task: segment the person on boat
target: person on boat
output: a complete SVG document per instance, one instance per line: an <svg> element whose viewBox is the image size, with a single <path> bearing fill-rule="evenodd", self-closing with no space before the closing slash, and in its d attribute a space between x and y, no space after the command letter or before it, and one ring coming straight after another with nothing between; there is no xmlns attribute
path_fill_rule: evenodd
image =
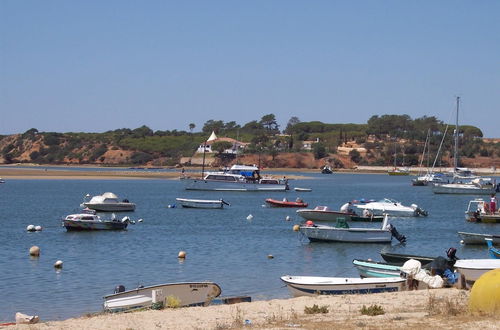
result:
<svg viewBox="0 0 500 330"><path fill-rule="evenodd" d="M352 213L353 211L352 206L352 202L348 202L341 206L340 211L340 212L347 213Z"/></svg>
<svg viewBox="0 0 500 330"><path fill-rule="evenodd" d="M495 194L491 194L490 205L490 210L491 214L494 214L496 211L497 202Z"/></svg>
<svg viewBox="0 0 500 330"><path fill-rule="evenodd" d="M296 200L297 203L303 203L303 200L299 197L297 197Z"/></svg>
<svg viewBox="0 0 500 330"><path fill-rule="evenodd" d="M364 209L362 214L364 218L372 217L373 215L368 209Z"/></svg>

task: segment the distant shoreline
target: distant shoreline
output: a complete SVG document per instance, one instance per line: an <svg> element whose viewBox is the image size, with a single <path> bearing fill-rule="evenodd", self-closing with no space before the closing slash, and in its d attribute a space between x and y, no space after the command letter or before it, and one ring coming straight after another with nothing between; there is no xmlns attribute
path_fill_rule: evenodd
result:
<svg viewBox="0 0 500 330"><path fill-rule="evenodd" d="M35 165L24 164L20 165L0 165L0 177L4 179L14 179L18 180L27 179L65 179L88 180L111 179L121 180L128 179L132 180L143 179L167 179L171 180L180 178L181 172L181 168L158 168L150 169L146 167L135 168L125 167L107 167L87 165L70 166L66 165ZM391 167L383 166L359 166L355 169L336 169L332 175L343 173L348 174L386 174ZM320 169L296 168L264 168L262 172L271 174L276 173L320 173ZM481 175L500 175L500 171L492 168L476 168L472 170ZM201 171L201 167L186 167L187 173L189 174ZM426 171L426 168L421 169L417 168L410 168L410 176L418 175L419 171ZM310 177L297 175L289 175L288 179L307 179ZM204 170L209 171L217 170L216 168L207 168ZM452 169L450 168L442 168L443 173ZM70 168L85 168L82 170L75 171ZM168 172L160 170L169 170L173 170ZM83 170L86 168L90 170Z"/></svg>

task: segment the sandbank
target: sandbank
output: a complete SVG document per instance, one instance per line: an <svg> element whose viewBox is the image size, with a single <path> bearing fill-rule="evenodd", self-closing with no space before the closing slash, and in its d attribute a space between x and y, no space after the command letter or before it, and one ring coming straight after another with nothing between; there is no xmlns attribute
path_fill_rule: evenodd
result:
<svg viewBox="0 0 500 330"><path fill-rule="evenodd" d="M358 295L304 297L224 305L158 310L151 310L122 313L90 315L61 321L52 321L31 325L12 325L8 329L158 329L241 329L245 328L268 329L392 329L424 329L429 328L452 329L498 329L499 316L488 315L472 315L467 310L469 291L450 288L441 289ZM369 307L375 305L381 306L385 314L376 316L361 315L360 310L363 306ZM304 308L315 305L327 307L329 312L325 314L305 314Z"/></svg>

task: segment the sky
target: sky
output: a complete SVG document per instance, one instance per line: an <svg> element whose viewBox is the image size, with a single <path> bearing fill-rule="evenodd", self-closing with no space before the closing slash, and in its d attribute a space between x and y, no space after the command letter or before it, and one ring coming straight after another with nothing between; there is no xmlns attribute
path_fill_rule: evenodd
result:
<svg viewBox="0 0 500 330"><path fill-rule="evenodd" d="M461 96L459 124L478 126L486 137L500 137L500 1L427 0L413 1L354 0L350 1L238 0L145 1L111 0L0 0L0 134L22 133L31 128L49 132L101 132L122 128L135 128L145 125L154 130L189 130L189 124L194 123L198 132L208 120L235 121L241 125L271 113L275 115L282 130L293 115L304 121L321 121L327 123L365 123L373 115L406 114L412 117L433 116L448 123L455 123L455 98Z"/></svg>

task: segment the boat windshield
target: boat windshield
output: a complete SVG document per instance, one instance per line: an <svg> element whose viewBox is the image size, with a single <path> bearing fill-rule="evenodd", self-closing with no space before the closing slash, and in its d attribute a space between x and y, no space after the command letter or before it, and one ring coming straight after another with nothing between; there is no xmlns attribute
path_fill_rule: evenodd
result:
<svg viewBox="0 0 500 330"><path fill-rule="evenodd" d="M378 201L378 203L385 203L398 204L399 202L395 200L387 198L385 198L383 199Z"/></svg>

